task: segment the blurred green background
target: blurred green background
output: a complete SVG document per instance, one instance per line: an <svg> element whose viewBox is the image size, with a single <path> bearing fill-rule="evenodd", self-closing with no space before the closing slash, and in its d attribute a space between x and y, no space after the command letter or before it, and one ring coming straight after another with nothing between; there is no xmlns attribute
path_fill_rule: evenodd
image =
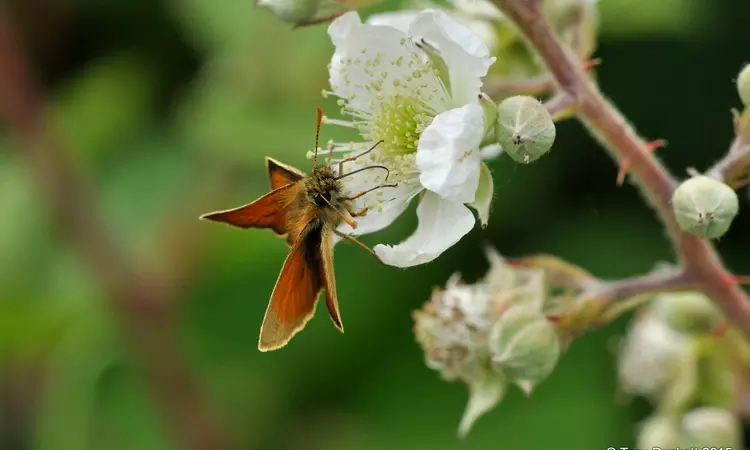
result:
<svg viewBox="0 0 750 450"><path fill-rule="evenodd" d="M341 244L336 251L338 290L346 334L340 335L321 311L285 350L266 354L257 352L258 329L287 247L269 231L241 231L197 221L197 214L247 203L269 189L262 157L269 155L307 170L306 150L313 146L316 106L336 108L319 94L327 85L326 66L332 51L324 26L295 30L247 0L2 0L44 91L45 117L79 175L92 183L106 222L120 246L142 272L176 283L166 327L174 332L191 378L236 449L524 449L555 448L599 449L633 445L637 423L648 415L648 406L639 400L627 401L617 394L613 350L628 318L576 340L551 377L528 398L516 390L477 423L465 442L456 440L456 429L468 396L464 384L447 384L424 365L422 352L413 339L411 313L455 270L474 281L487 269L480 245L489 240L506 256L551 252L608 279L644 272L673 255L663 231L632 185L615 187L616 166L575 120L560 124L554 151L533 166L519 166L502 157L491 162L497 196L487 231L475 230L433 264L408 270L384 267L353 245ZM120 309L112 309L98 281L50 218L24 156L8 127L0 128L0 450L154 450L188 448L175 442L164 407L138 366L134 341L139 325L122 334ZM603 89L648 139L665 138L670 144L658 154L675 173L684 174L687 167L705 168L725 151L732 137L730 107L740 107L732 80L749 58L747 31L750 3L742 0L603 0L599 79ZM732 270L749 274L750 215L742 214L718 244ZM389 229L362 239L370 245L401 240L417 225L413 214L405 214ZM340 130L323 128L322 140L342 135ZM162 379L163 387L180 385L173 379ZM186 407L185 416L202 415Z"/></svg>

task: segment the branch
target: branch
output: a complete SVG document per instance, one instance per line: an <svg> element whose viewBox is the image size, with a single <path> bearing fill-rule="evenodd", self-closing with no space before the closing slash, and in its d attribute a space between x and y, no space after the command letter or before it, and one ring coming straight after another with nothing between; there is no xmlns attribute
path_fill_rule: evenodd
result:
<svg viewBox="0 0 750 450"><path fill-rule="evenodd" d="M678 183L652 154L648 143L641 138L618 110L604 98L596 85L586 77L584 70L574 54L562 45L543 16L540 0L494 0L495 4L516 24L529 43L545 63L561 91L567 93L572 99L579 118L622 165L627 163L636 185L652 206L666 227L685 274L694 285L711 297L746 334L750 337L750 301L735 280L723 266L718 255L710 243L698 237L682 231L676 222L670 204L671 197Z"/></svg>
<svg viewBox="0 0 750 450"><path fill-rule="evenodd" d="M706 171L706 175L711 176L724 181L734 189L738 189L748 182L748 169L750 165L750 112L746 111L741 116L735 113L734 121L736 138L733 141L727 154L712 167Z"/></svg>
<svg viewBox="0 0 750 450"><path fill-rule="evenodd" d="M555 86L553 78L547 74L530 79L520 80L507 80L498 76L492 76L487 79L484 84L483 91L497 101L504 98L516 95L538 95L547 93L553 90Z"/></svg>
<svg viewBox="0 0 750 450"><path fill-rule="evenodd" d="M129 262L104 225L90 186L81 178L61 147L44 125L42 91L31 75L27 61L17 42L9 19L0 7L0 118L5 119L18 142L17 149L23 153L60 230L71 242L99 283L133 345L135 356L156 400L182 449L201 450L228 448L228 443L218 423L189 373L189 369L173 330L173 308L168 293L172 291L166 283L147 273L139 273L139 267Z"/></svg>

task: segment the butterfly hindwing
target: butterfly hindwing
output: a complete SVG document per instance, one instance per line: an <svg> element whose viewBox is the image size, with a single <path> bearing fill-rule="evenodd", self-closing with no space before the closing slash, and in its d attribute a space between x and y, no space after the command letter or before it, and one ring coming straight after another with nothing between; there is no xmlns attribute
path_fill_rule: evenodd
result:
<svg viewBox="0 0 750 450"><path fill-rule="evenodd" d="M286 345L296 333L302 330L314 314L319 294L323 286L321 268L320 249L322 229L311 229L293 245L278 278L261 326L258 348L262 351L268 351L277 349Z"/></svg>
<svg viewBox="0 0 750 450"><path fill-rule="evenodd" d="M343 328L337 298L334 268L333 261L333 239L334 233L330 228L326 227L322 233L322 240L320 248L321 260L321 279L323 288L325 289L326 303L330 316L334 324L339 331L343 332Z"/></svg>

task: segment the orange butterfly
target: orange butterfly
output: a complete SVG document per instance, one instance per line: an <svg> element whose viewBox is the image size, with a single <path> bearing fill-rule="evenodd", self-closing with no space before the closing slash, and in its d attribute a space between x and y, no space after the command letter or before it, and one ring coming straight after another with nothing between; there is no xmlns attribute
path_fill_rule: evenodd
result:
<svg viewBox="0 0 750 450"><path fill-rule="evenodd" d="M383 184L351 196L344 196L340 179L362 171L377 168L389 171L385 166L372 165L343 174L343 164L356 159L373 150L379 143L363 153L340 161L337 176L328 162L317 166L318 139L323 110L318 108L315 154L312 173L308 176L294 168L266 156L266 163L271 183L272 191L253 202L237 208L205 214L200 218L244 228L271 228L277 235L285 236L291 249L277 280L261 326L258 348L262 351L276 350L284 346L300 331L313 316L320 291L325 290L327 308L336 328L343 332L336 292L333 262L333 234L356 243L375 256L373 251L352 236L340 232L336 229L343 221L356 229L356 224L351 218L364 216L368 210L352 211L352 201L371 191L384 187L395 187L395 184Z"/></svg>

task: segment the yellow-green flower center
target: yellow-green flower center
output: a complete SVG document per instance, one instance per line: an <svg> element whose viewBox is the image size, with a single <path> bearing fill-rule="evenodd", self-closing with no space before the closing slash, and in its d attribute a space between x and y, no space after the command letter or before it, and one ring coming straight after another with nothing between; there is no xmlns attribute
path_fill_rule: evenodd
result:
<svg viewBox="0 0 750 450"><path fill-rule="evenodd" d="M416 152L420 135L431 122L435 113L417 96L406 95L397 91L390 95L383 95L381 102L373 112L372 118L369 124L369 133L370 139L377 142L382 140L383 152L390 155L403 155Z"/></svg>

